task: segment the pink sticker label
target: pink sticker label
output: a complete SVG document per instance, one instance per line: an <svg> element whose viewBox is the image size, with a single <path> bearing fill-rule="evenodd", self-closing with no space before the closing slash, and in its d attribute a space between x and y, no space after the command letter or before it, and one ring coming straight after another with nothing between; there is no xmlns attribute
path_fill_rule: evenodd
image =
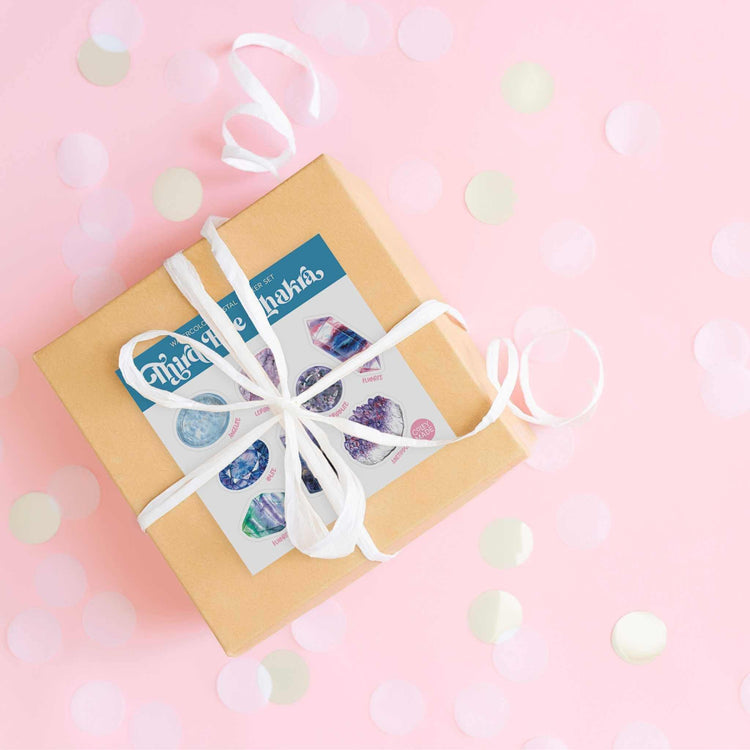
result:
<svg viewBox="0 0 750 750"><path fill-rule="evenodd" d="M435 425L428 419L420 418L413 422L410 429L411 436L416 439L430 440L434 438L436 432Z"/></svg>

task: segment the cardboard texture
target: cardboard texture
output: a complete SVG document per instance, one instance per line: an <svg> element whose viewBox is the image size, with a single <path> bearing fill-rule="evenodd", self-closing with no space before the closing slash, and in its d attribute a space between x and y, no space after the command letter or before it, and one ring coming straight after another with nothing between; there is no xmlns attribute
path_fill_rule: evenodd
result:
<svg viewBox="0 0 750 750"><path fill-rule="evenodd" d="M424 300L439 297L438 292L368 187L327 156L321 156L221 227L220 233L250 278L313 236L321 234L386 331ZM196 314L161 268L41 350L34 358L135 512L183 475L116 375L119 348L134 335L153 328L174 330ZM228 654L238 655L350 582L373 566L358 552L339 560L314 560L294 550L257 574L252 576L196 494L147 530ZM493 482L497 477L525 458L531 432L506 411L503 418L474 438L442 449L368 499L366 526L381 549L394 552ZM455 323L444 316L397 347L457 435L470 430L488 409L494 390L484 375L484 360L471 340ZM218 300L232 290L215 264L205 239L186 250L212 296Z"/></svg>

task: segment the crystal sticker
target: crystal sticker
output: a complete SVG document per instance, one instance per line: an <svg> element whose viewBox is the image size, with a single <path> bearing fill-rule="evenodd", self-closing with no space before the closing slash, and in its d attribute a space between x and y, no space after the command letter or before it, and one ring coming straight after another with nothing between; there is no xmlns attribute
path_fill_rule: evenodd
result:
<svg viewBox="0 0 750 750"><path fill-rule="evenodd" d="M284 492L264 492L252 499L246 512L242 525L242 532L251 538L259 539L282 531L285 527L284 500Z"/></svg>
<svg viewBox="0 0 750 750"><path fill-rule="evenodd" d="M313 344L331 356L343 362L352 356L366 349L371 344L364 337L331 316L306 320L309 333ZM380 357L376 357L359 368L359 373L381 370L381 364Z"/></svg>
<svg viewBox="0 0 750 750"><path fill-rule="evenodd" d="M190 409L183 409L178 412L176 420L176 429L178 437L182 443L192 448L203 448L211 445L221 438L227 428L230 418L230 412L207 412ZM221 397L213 393L205 393L195 396L193 400L203 404L218 405L223 405L227 402Z"/></svg>
<svg viewBox="0 0 750 750"><path fill-rule="evenodd" d="M349 419L354 422L376 429L381 432L397 435L403 435L404 429L404 420L402 408L395 402L381 395L377 395L366 402L356 407ZM352 458L365 465L374 465L384 460L395 448L392 446L380 445L355 436L346 435L344 439L345 448Z"/></svg>
<svg viewBox="0 0 750 750"><path fill-rule="evenodd" d="M280 381L277 366L272 351L268 348L264 348L255 355L257 359L272 382L274 386L279 387ZM239 385L239 390L244 400L249 401L253 401L260 400L260 397Z"/></svg>
<svg viewBox="0 0 750 750"><path fill-rule="evenodd" d="M249 448L223 469L219 472L219 480L224 487L230 490L243 490L255 483L263 474L268 466L269 452L267 445L262 440L257 440Z"/></svg>
<svg viewBox="0 0 750 750"><path fill-rule="evenodd" d="M314 396L303 404L304 408L317 413L325 412L334 408L340 402L343 392L343 386L341 381L337 381L329 387L320 393ZM330 367L316 365L307 369L301 374L297 380L295 388L297 396L302 393L316 383L331 371Z"/></svg>

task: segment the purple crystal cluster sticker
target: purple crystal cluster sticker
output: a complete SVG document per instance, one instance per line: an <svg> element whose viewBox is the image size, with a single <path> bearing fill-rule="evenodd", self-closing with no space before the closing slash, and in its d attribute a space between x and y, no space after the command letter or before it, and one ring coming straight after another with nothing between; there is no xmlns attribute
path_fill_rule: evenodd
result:
<svg viewBox="0 0 750 750"><path fill-rule="evenodd" d="M230 415L229 411L221 412L209 412L190 409L181 409L178 413L176 420L176 432L181 442L192 448L203 448L213 444L223 435L229 423ZM204 393L195 396L193 400L203 404L218 405L225 405L226 401L219 395L212 393Z"/></svg>
<svg viewBox="0 0 750 750"><path fill-rule="evenodd" d="M304 408L317 413L325 412L334 408L340 402L343 392L343 386L341 381L337 381L320 393L314 396L303 404ZM307 369L301 374L297 380L295 388L297 395L301 394L321 379L331 371L331 368L320 365L316 365Z"/></svg>
<svg viewBox="0 0 750 750"><path fill-rule="evenodd" d="M256 354L256 358L261 365L271 381L277 387L279 386L280 380L276 363L270 348L264 348ZM260 397L239 385L240 392L244 400L249 401L253 401L260 400Z"/></svg>
<svg viewBox="0 0 750 750"><path fill-rule="evenodd" d="M268 466L269 456L269 449L263 441L257 440L245 451L221 471L218 476L221 483L225 488L232 490L243 490L255 483L263 474Z"/></svg>
<svg viewBox="0 0 750 750"><path fill-rule="evenodd" d="M370 342L358 333L333 317L328 316L307 320L307 327L313 344L331 356L343 362L370 346ZM369 361L359 368L360 373L381 370L381 362L378 356Z"/></svg>
<svg viewBox="0 0 750 750"><path fill-rule="evenodd" d="M251 500L242 524L243 533L252 538L259 539L282 531L285 527L284 500L284 492L263 492Z"/></svg>
<svg viewBox="0 0 750 750"><path fill-rule="evenodd" d="M397 435L403 435L404 429L404 420L402 408L395 402L381 395L377 395L366 402L356 407L349 419L354 422L373 428L381 432ZM344 442L345 448L352 458L365 465L374 465L385 459L395 448L391 446L380 445L355 436L345 435Z"/></svg>

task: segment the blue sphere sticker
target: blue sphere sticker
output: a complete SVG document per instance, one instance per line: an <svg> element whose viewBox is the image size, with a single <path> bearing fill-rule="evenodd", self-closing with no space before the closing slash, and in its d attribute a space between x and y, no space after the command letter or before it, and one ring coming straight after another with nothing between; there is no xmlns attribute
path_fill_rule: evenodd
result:
<svg viewBox="0 0 750 750"><path fill-rule="evenodd" d="M228 426L230 418L230 412L206 412L190 409L183 409L178 412L176 423L176 429L178 437L182 443L192 448L202 448L213 444L223 435ZM202 404L217 405L223 405L227 403L223 398L213 393L204 393L196 396L192 399Z"/></svg>
<svg viewBox="0 0 750 750"><path fill-rule="evenodd" d="M222 470L219 474L219 480L224 487L231 490L242 490L254 484L263 474L268 466L269 450L266 444L260 440L256 440L249 448Z"/></svg>

